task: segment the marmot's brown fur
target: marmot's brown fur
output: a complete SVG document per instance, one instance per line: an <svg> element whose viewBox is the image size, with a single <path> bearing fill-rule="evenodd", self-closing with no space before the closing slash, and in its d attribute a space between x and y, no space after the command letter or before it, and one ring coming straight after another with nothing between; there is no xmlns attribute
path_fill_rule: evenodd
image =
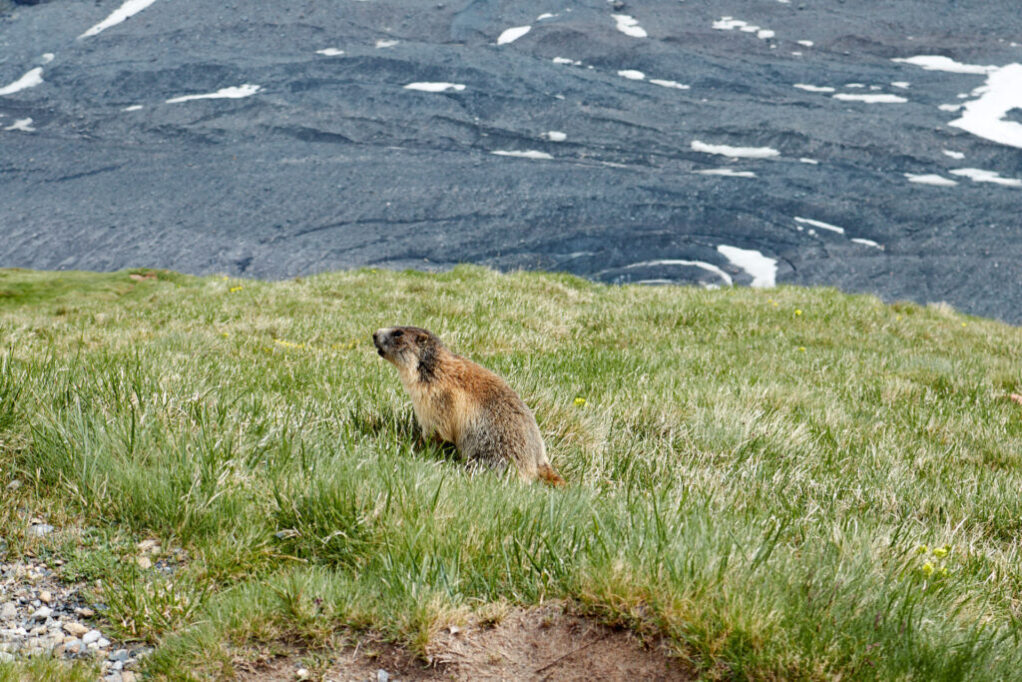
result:
<svg viewBox="0 0 1022 682"><path fill-rule="evenodd" d="M501 471L511 461L523 480L542 479L559 486L565 483L549 464L543 440L532 412L512 389L496 374L471 361L450 352L436 335L425 329L405 326L379 329L372 336L379 355L398 367L401 380L411 397L415 414L426 437L434 435L455 445L462 457L471 462L479 462Z"/></svg>

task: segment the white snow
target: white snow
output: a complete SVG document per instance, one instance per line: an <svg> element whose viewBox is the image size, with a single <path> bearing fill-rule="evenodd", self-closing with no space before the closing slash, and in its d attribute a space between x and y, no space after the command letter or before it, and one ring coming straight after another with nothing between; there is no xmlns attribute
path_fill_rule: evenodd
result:
<svg viewBox="0 0 1022 682"><path fill-rule="evenodd" d="M540 15L539 15L536 20L539 21L551 18L558 16L557 14L549 13L544 13Z"/></svg>
<svg viewBox="0 0 1022 682"><path fill-rule="evenodd" d="M127 112L137 111L143 109L143 105L132 105L122 109L122 111Z"/></svg>
<svg viewBox="0 0 1022 682"><path fill-rule="evenodd" d="M962 109L964 105L947 104L943 104L938 107L940 110L950 112L956 112Z"/></svg>
<svg viewBox="0 0 1022 682"><path fill-rule="evenodd" d="M904 173L909 182L920 184L946 187L958 185L957 181L935 174L918 174Z"/></svg>
<svg viewBox="0 0 1022 682"><path fill-rule="evenodd" d="M719 30L731 30L738 29L743 32L752 33L756 33L757 37L761 39L769 39L775 37L775 32L771 30L765 29L741 20L737 20L730 16L724 16L720 21L713 22L712 28Z"/></svg>
<svg viewBox="0 0 1022 682"><path fill-rule="evenodd" d="M335 48L325 48L317 51L316 50L316 54L332 57L333 56L339 56L345 54L345 51Z"/></svg>
<svg viewBox="0 0 1022 682"><path fill-rule="evenodd" d="M974 91L979 98L966 103L961 117L948 124L963 129L972 134L1003 145L1022 148L1022 123L1005 119L1006 114L1013 109L1022 108L1022 64L1014 63L997 69L989 74L985 85Z"/></svg>
<svg viewBox="0 0 1022 682"><path fill-rule="evenodd" d="M33 119L31 118L25 118L23 119L18 119L11 125L5 128L6 131L12 131L33 132L37 129L31 126Z"/></svg>
<svg viewBox="0 0 1022 682"><path fill-rule="evenodd" d="M813 165L818 165L819 161L811 158L805 157L800 157L799 160L802 163Z"/></svg>
<svg viewBox="0 0 1022 682"><path fill-rule="evenodd" d="M750 171L738 171L727 168L716 168L718 169L713 169L694 171L697 174L731 177L740 178L755 178L757 177L755 173Z"/></svg>
<svg viewBox="0 0 1022 682"><path fill-rule="evenodd" d="M821 221L795 216L794 220L798 223L811 226L841 234L845 234L845 229L841 227Z"/></svg>
<svg viewBox="0 0 1022 682"><path fill-rule="evenodd" d="M395 46L400 42L398 40L390 39L378 39L375 43L375 48L389 48Z"/></svg>
<svg viewBox="0 0 1022 682"><path fill-rule="evenodd" d="M1022 188L1022 179L1006 178L1001 178L997 172L973 168L953 169L949 172L954 175L968 177L977 182L993 183L1005 186L1016 187Z"/></svg>
<svg viewBox="0 0 1022 682"><path fill-rule="evenodd" d="M553 159L552 155L541 151L533 150L527 150L523 151L515 150L497 150L490 153L495 155L542 160L549 160Z"/></svg>
<svg viewBox="0 0 1022 682"><path fill-rule="evenodd" d="M776 283L777 260L766 257L759 251L746 249L725 245L718 245L717 250L734 265L744 270L753 277L751 287L773 287Z"/></svg>
<svg viewBox="0 0 1022 682"><path fill-rule="evenodd" d="M960 152L945 149L941 151L945 155L956 160L960 160L965 158L965 154Z"/></svg>
<svg viewBox="0 0 1022 682"><path fill-rule="evenodd" d="M617 30L629 36L637 38L645 38L649 35L638 23L638 21L629 15L619 14L612 15L616 23Z"/></svg>
<svg viewBox="0 0 1022 682"><path fill-rule="evenodd" d="M801 56L804 54L800 51L793 51L792 50L791 55L796 56Z"/></svg>
<svg viewBox="0 0 1022 682"><path fill-rule="evenodd" d="M460 91L465 89L466 85L446 82L414 82L404 86L405 89L436 93L443 92L450 90Z"/></svg>
<svg viewBox="0 0 1022 682"><path fill-rule="evenodd" d="M898 88L905 89L909 88L910 84L909 82L901 81L893 82L892 81L891 85Z"/></svg>
<svg viewBox="0 0 1022 682"><path fill-rule="evenodd" d="M41 57L43 64L47 64L53 61L56 56L52 53L44 53Z"/></svg>
<svg viewBox="0 0 1022 682"><path fill-rule="evenodd" d="M891 60L895 62L912 64L926 70L930 70L969 74L986 74L996 70L997 66L987 66L963 64L944 56L922 55L908 58L896 58Z"/></svg>
<svg viewBox="0 0 1022 682"><path fill-rule="evenodd" d="M94 36L107 29L123 22L127 19L152 5L157 0L128 0L100 23L95 25L79 36L79 39Z"/></svg>
<svg viewBox="0 0 1022 682"><path fill-rule="evenodd" d="M30 70L17 80L6 86L0 89L0 96L12 94L21 90L37 86L43 83L42 75L43 71L42 67L37 67Z"/></svg>
<svg viewBox="0 0 1022 682"><path fill-rule="evenodd" d="M227 98L225 99L236 99L251 96L257 93L261 90L261 86L250 84L243 84L239 86L224 88L213 93L180 96L166 100L166 103L180 103L194 100Z"/></svg>
<svg viewBox="0 0 1022 682"><path fill-rule="evenodd" d="M827 86L817 86L809 84L797 83L792 87L811 92L820 92L831 93L835 92L835 88Z"/></svg>
<svg viewBox="0 0 1022 682"><path fill-rule="evenodd" d="M709 154L713 154L727 156L733 158L751 158L760 159L776 157L780 155L780 151L767 147L736 147L724 145L714 145L705 143L694 139L691 144L691 148L695 151Z"/></svg>
<svg viewBox="0 0 1022 682"><path fill-rule="evenodd" d="M906 98L896 95L890 94L859 94L839 93L831 96L836 99L846 101L858 101L868 103L904 103L908 101Z"/></svg>
<svg viewBox="0 0 1022 682"><path fill-rule="evenodd" d="M570 65L581 66L583 62L561 57L556 57L552 59L553 63L558 64L565 64Z"/></svg>
<svg viewBox="0 0 1022 682"><path fill-rule="evenodd" d="M501 33L497 40L497 45L509 44L517 40L528 33L531 29L530 25L508 28Z"/></svg>
<svg viewBox="0 0 1022 682"><path fill-rule="evenodd" d="M810 40L799 40L796 42L800 45L807 47L812 47L814 44L814 42Z"/></svg>
<svg viewBox="0 0 1022 682"><path fill-rule="evenodd" d="M561 142L565 141L567 137L566 133L559 131L549 131L542 134L542 136L551 141L556 142Z"/></svg>
<svg viewBox="0 0 1022 682"><path fill-rule="evenodd" d="M844 86L845 88L854 89L860 89L865 88L865 85L860 83L849 83Z"/></svg>
<svg viewBox="0 0 1022 682"><path fill-rule="evenodd" d="M851 238L850 240L851 242L875 248L882 250L884 250L884 246L872 240L867 239L863 238Z"/></svg>
<svg viewBox="0 0 1022 682"><path fill-rule="evenodd" d="M641 80L645 79L645 75L643 72L635 70L621 70L616 73L622 77L633 80Z"/></svg>
<svg viewBox="0 0 1022 682"><path fill-rule="evenodd" d="M632 263L621 269L627 269L645 267L668 266L694 266L708 271L717 275L728 285L732 285L733 281L730 275L717 266L703 261L698 261L675 259L661 259ZM651 282L656 280L645 280Z"/></svg>
<svg viewBox="0 0 1022 682"><path fill-rule="evenodd" d="M656 85L669 88L680 89L685 90L690 89L690 86L671 80L655 79L651 79L649 82Z"/></svg>

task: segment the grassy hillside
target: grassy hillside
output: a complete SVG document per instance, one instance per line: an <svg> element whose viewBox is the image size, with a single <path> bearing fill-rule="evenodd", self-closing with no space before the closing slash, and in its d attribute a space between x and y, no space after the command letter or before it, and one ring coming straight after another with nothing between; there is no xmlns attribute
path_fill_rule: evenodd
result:
<svg viewBox="0 0 1022 682"><path fill-rule="evenodd" d="M283 642L315 648L368 630L424 653L438 629L470 615L559 598L604 621L666 638L701 675L729 679L1009 679L1022 670L1022 408L1005 398L1022 387L1022 330L933 307L895 304L827 289L721 290L600 286L573 277L460 268L442 275L362 270L283 282L135 275L0 271L0 535L8 539L8 560L28 552L64 560L64 578L88 583L108 608L101 617L113 634L156 644L147 672L175 679L232 673L232 657L247 646ZM411 407L393 368L376 356L369 336L376 327L413 323L436 331L452 349L502 373L534 409L553 461L571 485L564 491L467 470L441 449L419 446ZM171 573L137 567L135 543L156 537L177 569ZM26 532L34 514L60 529L43 539Z"/></svg>

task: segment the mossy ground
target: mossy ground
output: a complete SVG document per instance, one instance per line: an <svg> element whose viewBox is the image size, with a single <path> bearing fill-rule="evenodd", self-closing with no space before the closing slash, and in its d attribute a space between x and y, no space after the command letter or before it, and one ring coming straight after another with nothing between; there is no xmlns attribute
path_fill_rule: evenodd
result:
<svg viewBox="0 0 1022 682"><path fill-rule="evenodd" d="M300 646L313 666L332 643L367 630L424 653L438 629L496 605L531 605L557 597L608 623L666 637L697 674L733 679L1009 679L1022 670L1022 563L1022 410L1005 396L1022 388L1022 330L936 306L894 305L829 289L715 290L602 286L560 274L511 274L464 266L443 274L362 270L273 283L137 271L107 274L0 271L0 529L10 558L26 552L65 559L69 579L91 581L112 634L155 644L146 672L172 680L231 674L236 653L250 646ZM555 466L571 484L563 491L465 468L446 450L420 445L411 408L394 372L372 349L370 332L395 323L432 328L452 349L501 373L534 409ZM135 565L135 543L147 537L183 551L173 574ZM31 515L43 515L61 530L42 540L26 532ZM24 669L0 665L0 680Z"/></svg>

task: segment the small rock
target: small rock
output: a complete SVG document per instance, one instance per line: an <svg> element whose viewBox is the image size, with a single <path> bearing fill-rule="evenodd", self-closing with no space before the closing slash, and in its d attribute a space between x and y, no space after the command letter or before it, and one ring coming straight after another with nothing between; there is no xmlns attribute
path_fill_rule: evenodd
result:
<svg viewBox="0 0 1022 682"><path fill-rule="evenodd" d="M146 557L138 557L136 561L139 568L144 570L148 569L152 567L152 563L150 559Z"/></svg>
<svg viewBox="0 0 1022 682"><path fill-rule="evenodd" d="M45 606L41 606L29 617L33 620L41 620L45 621L54 611L50 608Z"/></svg>
<svg viewBox="0 0 1022 682"><path fill-rule="evenodd" d="M75 608L75 614L80 616L84 618L92 618L95 614L94 610L86 607L86 608Z"/></svg>
<svg viewBox="0 0 1022 682"><path fill-rule="evenodd" d="M101 648L106 648L110 646L110 641L105 638L100 638L97 643L98 647Z"/></svg>
<svg viewBox="0 0 1022 682"><path fill-rule="evenodd" d="M389 675L386 671L382 669L378 669L377 674L377 682L389 682Z"/></svg>
<svg viewBox="0 0 1022 682"><path fill-rule="evenodd" d="M52 593L47 590L43 590L39 593L38 597L40 601L46 604L50 604L53 599Z"/></svg>
<svg viewBox="0 0 1022 682"><path fill-rule="evenodd" d="M30 534L36 537L44 537L56 529L51 525L43 523L39 523L32 526L30 530Z"/></svg>
<svg viewBox="0 0 1022 682"><path fill-rule="evenodd" d="M137 544L137 549L141 552L149 552L155 550L159 550L160 546L160 542L158 540L150 539L141 542Z"/></svg>
<svg viewBox="0 0 1022 682"><path fill-rule="evenodd" d="M8 484L7 488L10 490L17 490L21 485L21 480L15 479Z"/></svg>
<svg viewBox="0 0 1022 682"><path fill-rule="evenodd" d="M98 641L102 636L99 630L90 630L82 637L82 641L87 645L91 644Z"/></svg>
<svg viewBox="0 0 1022 682"><path fill-rule="evenodd" d="M122 682L136 682L136 674L132 672L128 671L121 671L121 678Z"/></svg>
<svg viewBox="0 0 1022 682"><path fill-rule="evenodd" d="M111 665L111 669L117 671L121 671L123 668L124 662L122 661L116 661Z"/></svg>
<svg viewBox="0 0 1022 682"><path fill-rule="evenodd" d="M63 628L66 632L75 637L80 637L89 632L89 628L86 626L76 622L69 621L63 624Z"/></svg>
<svg viewBox="0 0 1022 682"><path fill-rule="evenodd" d="M296 671L296 679L301 680L305 680L309 678L310 674L308 670L304 668L301 668Z"/></svg>
<svg viewBox="0 0 1022 682"><path fill-rule="evenodd" d="M103 677L104 682L123 682L123 676L118 672L113 672Z"/></svg>
<svg viewBox="0 0 1022 682"><path fill-rule="evenodd" d="M118 649L109 656L109 660L118 661L127 661L130 655L127 649Z"/></svg>
<svg viewBox="0 0 1022 682"><path fill-rule="evenodd" d="M14 620L17 616L17 610L13 602L5 602L0 608L0 620Z"/></svg>
<svg viewBox="0 0 1022 682"><path fill-rule="evenodd" d="M14 661L14 656L8 652L0 651L0 663L8 663Z"/></svg>

